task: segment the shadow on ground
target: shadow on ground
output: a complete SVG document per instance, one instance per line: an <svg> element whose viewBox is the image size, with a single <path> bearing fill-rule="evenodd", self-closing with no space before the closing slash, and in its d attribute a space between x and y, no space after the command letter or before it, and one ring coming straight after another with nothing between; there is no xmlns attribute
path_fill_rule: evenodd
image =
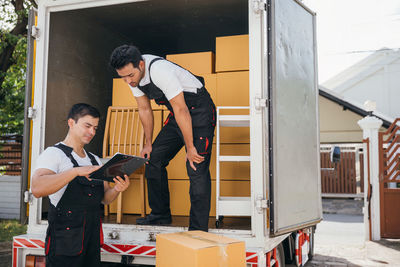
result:
<svg viewBox="0 0 400 267"><path fill-rule="evenodd" d="M375 243L379 244L388 248L394 249L395 250L400 251L400 239L383 239L379 241L372 241ZM400 259L399 260L400 262ZM399 264L400 266L400 263Z"/></svg>
<svg viewBox="0 0 400 267"><path fill-rule="evenodd" d="M320 267L324 266L329 267L363 267L363 266L352 263L345 259L337 257L321 255L317 254L315 255L314 255L313 259L304 265L304 267Z"/></svg>

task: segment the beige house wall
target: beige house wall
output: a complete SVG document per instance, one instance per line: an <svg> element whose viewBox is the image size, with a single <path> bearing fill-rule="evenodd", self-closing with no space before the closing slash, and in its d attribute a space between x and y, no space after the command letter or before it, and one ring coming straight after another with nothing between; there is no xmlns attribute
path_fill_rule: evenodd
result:
<svg viewBox="0 0 400 267"><path fill-rule="evenodd" d="M342 106L324 97L319 96L320 135L320 143L358 143L362 142L363 136L362 131L357 122L363 117L349 110L344 110Z"/></svg>

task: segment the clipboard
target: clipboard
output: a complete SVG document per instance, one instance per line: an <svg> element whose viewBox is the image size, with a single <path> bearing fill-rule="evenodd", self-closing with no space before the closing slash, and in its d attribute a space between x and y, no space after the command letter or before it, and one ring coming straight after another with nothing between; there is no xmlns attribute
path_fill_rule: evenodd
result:
<svg viewBox="0 0 400 267"><path fill-rule="evenodd" d="M129 176L136 170L145 164L149 160L145 158L119 153L117 153L99 169L90 174L89 178L97 180L101 180L110 182L114 182L113 179L114 177L119 176L124 179L124 174Z"/></svg>

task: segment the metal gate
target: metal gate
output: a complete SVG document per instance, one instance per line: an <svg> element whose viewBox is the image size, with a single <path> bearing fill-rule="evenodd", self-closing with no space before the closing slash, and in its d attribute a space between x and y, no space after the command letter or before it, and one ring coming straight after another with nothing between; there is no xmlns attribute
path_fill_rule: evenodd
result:
<svg viewBox="0 0 400 267"><path fill-rule="evenodd" d="M363 169L364 160L362 148L362 144L324 144L320 146L321 174L321 189L323 197L363 197L364 187L364 167ZM340 162L336 163L331 162L330 153L332 146L338 146L341 150L341 158Z"/></svg>
<svg viewBox="0 0 400 267"><path fill-rule="evenodd" d="M381 230L381 237L386 238L400 238L400 158L400 128L397 124L400 120L398 117L386 132L379 132L379 170L380 192L380 208Z"/></svg>

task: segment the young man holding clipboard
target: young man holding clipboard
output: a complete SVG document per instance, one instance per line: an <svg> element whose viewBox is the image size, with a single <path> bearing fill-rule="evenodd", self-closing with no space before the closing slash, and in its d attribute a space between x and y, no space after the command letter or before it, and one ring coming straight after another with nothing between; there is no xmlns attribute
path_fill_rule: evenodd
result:
<svg viewBox="0 0 400 267"><path fill-rule="evenodd" d="M124 175L125 179L117 176L113 179L115 186L111 188L106 181L89 179L90 174L100 168L101 162L97 156L85 151L84 146L90 142L96 133L100 115L97 109L87 104L80 103L74 105L69 112L68 119L69 131L64 140L53 146L47 148L37 159L35 170L32 177L31 189L34 196L39 197L49 196L50 204L48 215L48 227L45 242L46 266L100 266L100 246L103 238L101 228L101 216L100 203L109 204L122 192L126 190L130 184L128 175Z"/></svg>

